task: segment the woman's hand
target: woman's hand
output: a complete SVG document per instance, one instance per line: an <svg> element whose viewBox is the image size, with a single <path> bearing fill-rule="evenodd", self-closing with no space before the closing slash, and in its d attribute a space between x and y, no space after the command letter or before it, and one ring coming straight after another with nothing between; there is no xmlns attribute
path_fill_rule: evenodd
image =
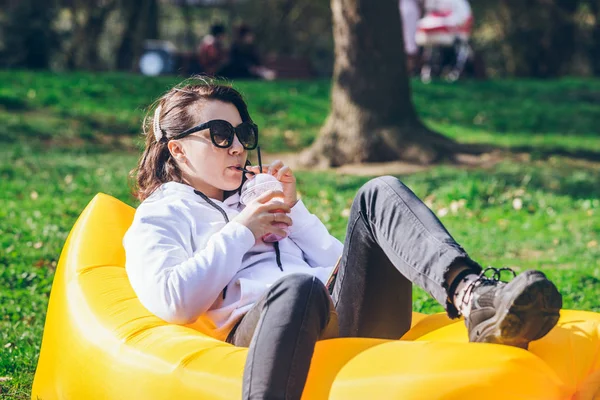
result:
<svg viewBox="0 0 600 400"><path fill-rule="evenodd" d="M285 238L288 234L285 230L273 224L276 223L283 223L289 226L292 226L292 220L287 214L291 211L291 207L280 201L272 200L283 196L282 191L269 191L262 194L244 208L233 220L247 227L253 234L257 244L265 234L272 233Z"/></svg>
<svg viewBox="0 0 600 400"><path fill-rule="evenodd" d="M267 173L276 177L283 185L283 193L284 203L288 205L291 208L298 202L296 184L296 179L291 169L283 164L281 160L276 160L269 165L263 165L263 169L261 172L259 166L248 166L247 169L255 173ZM252 175L247 174L248 179L252 179Z"/></svg>

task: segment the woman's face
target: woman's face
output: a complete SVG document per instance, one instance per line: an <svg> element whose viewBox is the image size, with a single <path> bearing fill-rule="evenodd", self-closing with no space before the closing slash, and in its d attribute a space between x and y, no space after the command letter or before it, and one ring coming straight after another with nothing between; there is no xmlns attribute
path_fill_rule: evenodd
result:
<svg viewBox="0 0 600 400"><path fill-rule="evenodd" d="M242 180L242 172L234 168L237 166L244 167L247 157L247 152L240 143L236 135L230 148L219 148L213 145L210 137L210 133L208 129L195 133L182 139L169 142L169 149L179 164L185 182L212 198L223 200L223 192L237 189L240 185ZM232 104L214 100L209 100L202 103L197 112L197 117L194 122L194 126L213 120L219 119L227 121L235 127L242 123L241 117L236 107Z"/></svg>

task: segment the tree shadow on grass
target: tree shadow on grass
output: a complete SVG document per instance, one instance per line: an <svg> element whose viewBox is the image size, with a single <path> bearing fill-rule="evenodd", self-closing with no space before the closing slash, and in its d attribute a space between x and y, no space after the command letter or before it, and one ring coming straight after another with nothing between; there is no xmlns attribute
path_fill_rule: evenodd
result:
<svg viewBox="0 0 600 400"><path fill-rule="evenodd" d="M555 146L530 146L526 145L518 146L501 146L489 144L462 144L458 143L457 153L474 154L482 154L497 151L508 153L526 153L532 155L532 158L544 160L557 156L566 157L573 159L589 161L595 162L600 160L600 150L578 149L567 149ZM599 138L599 148L600 146L600 136Z"/></svg>
<svg viewBox="0 0 600 400"><path fill-rule="evenodd" d="M526 161L506 158L488 167L462 168L461 169L440 167L420 174L399 176L402 179L407 179L416 185L423 186L426 192L443 191L454 197L465 197L485 201L490 198L500 198L508 192L514 192L520 189L530 193L537 192L568 196L574 199L596 199L600 197L600 169L597 164L583 165L577 160L565 158L555 158L545 161Z"/></svg>

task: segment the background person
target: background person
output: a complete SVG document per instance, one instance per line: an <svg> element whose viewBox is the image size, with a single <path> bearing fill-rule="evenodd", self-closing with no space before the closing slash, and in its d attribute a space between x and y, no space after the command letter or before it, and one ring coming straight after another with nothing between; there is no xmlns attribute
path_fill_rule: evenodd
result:
<svg viewBox="0 0 600 400"><path fill-rule="evenodd" d="M226 31L225 27L220 24L211 25L210 33L204 37L198 48L198 62L199 60L201 70L208 75L214 75L227 63L227 48L225 47Z"/></svg>
<svg viewBox="0 0 600 400"><path fill-rule="evenodd" d="M417 24L421 16L421 6L419 0L400 0L399 5L400 15L402 20L404 47L407 59L407 63L409 75L413 74L418 64L419 50L416 41Z"/></svg>
<svg viewBox="0 0 600 400"><path fill-rule="evenodd" d="M430 82L432 77L441 75L445 69L449 69L445 78L451 81L459 80L467 62L472 55L470 41L473 19L470 5L467 0L425 0L425 14L418 23L416 36L418 45L423 47L423 64L421 70L421 79L425 82Z"/></svg>

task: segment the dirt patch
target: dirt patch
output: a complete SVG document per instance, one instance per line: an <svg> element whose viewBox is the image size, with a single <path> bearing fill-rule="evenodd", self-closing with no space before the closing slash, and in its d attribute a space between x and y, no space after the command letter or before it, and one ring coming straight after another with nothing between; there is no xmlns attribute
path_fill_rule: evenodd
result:
<svg viewBox="0 0 600 400"><path fill-rule="evenodd" d="M336 168L315 169L301 166L299 162L300 157L300 153L262 153L263 163L267 164L276 160L280 160L294 170L322 170L330 172L335 172L342 175L373 176L388 175L406 175L425 171L433 167L432 165L425 165L410 163L402 161L397 161L381 163L363 163L349 164ZM523 162L527 157L523 156L502 154L501 152L494 152L480 155L458 155L456 162L452 165L467 168L490 168L502 161L508 158L515 159L520 157ZM253 155L251 160L255 165L256 161Z"/></svg>

